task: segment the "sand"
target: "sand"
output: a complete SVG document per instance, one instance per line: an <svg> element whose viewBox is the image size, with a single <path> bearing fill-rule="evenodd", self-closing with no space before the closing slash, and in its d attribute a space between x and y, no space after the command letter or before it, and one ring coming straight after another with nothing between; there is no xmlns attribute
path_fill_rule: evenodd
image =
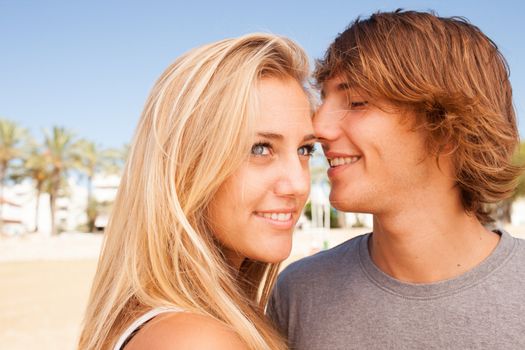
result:
<svg viewBox="0 0 525 350"><path fill-rule="evenodd" d="M85 308L89 292L90 285L96 268L96 260L48 261L10 262L0 264L0 281L2 281L0 291L0 344L2 349L16 350L37 348L42 350L61 349L74 349L76 344L83 312Z"/></svg>
<svg viewBox="0 0 525 350"><path fill-rule="evenodd" d="M0 348L11 350L34 349L47 350L76 349L80 327L96 266L96 262L103 235L83 234L64 234L57 237L44 237L36 235L0 239ZM284 265L320 250L327 240L328 246L334 246L349 238L367 231L367 228L357 230L333 230L329 233L317 232L297 232L294 236L294 246L291 256ZM525 238L525 227L506 228L516 236Z"/></svg>

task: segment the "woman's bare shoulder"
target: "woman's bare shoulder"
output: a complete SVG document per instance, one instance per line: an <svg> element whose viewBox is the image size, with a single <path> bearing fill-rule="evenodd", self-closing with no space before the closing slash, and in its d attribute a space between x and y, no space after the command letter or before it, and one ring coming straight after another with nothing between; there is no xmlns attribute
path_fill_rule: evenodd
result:
<svg viewBox="0 0 525 350"><path fill-rule="evenodd" d="M238 335L230 328L218 321L210 317L191 313L179 312L181 313L171 313L158 316L143 326L143 328L136 334L126 346L124 350L182 350L191 349L246 350L247 348Z"/></svg>

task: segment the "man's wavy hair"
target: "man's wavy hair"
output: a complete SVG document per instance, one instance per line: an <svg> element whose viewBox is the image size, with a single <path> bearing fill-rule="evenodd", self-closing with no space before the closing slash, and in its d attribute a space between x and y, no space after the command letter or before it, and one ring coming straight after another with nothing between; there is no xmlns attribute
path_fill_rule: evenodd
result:
<svg viewBox="0 0 525 350"><path fill-rule="evenodd" d="M431 13L398 10L393 12L379 12L366 19L357 19L342 33L338 36L328 49L324 58L318 61L314 75L318 86L335 76L345 78L349 84L362 90L372 98L385 100L395 107L414 111L416 116L415 124L428 132L427 143L429 154L437 156L445 152L452 154L455 168L456 183L460 190L462 202L466 211L475 214L483 224L492 223L487 204L498 202L511 196L523 167L512 165L511 157L520 142L513 105L508 65L494 42L462 17L443 18Z"/></svg>

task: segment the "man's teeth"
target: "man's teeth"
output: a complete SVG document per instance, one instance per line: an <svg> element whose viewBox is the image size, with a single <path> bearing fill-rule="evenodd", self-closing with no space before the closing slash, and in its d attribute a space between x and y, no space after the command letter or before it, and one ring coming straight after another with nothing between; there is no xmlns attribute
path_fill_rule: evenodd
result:
<svg viewBox="0 0 525 350"><path fill-rule="evenodd" d="M291 219L292 215L291 213L257 213L257 215L273 220L280 221L287 221Z"/></svg>
<svg viewBox="0 0 525 350"><path fill-rule="evenodd" d="M337 158L329 159L329 163L331 167L339 166L341 165L354 163L359 160L360 157L358 156L354 156L350 157L339 157Z"/></svg>

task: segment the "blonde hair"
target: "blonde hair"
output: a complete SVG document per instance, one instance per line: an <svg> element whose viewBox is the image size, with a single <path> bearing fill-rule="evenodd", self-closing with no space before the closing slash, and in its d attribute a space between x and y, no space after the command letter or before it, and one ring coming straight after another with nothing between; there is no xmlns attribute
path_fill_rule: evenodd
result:
<svg viewBox="0 0 525 350"><path fill-rule="evenodd" d="M427 144L430 154L440 155L447 146L451 146L455 169L456 184L460 190L462 203L466 211L475 215L483 224L493 221L487 210L487 205L511 197L523 168L512 163L512 156L519 143L519 138L507 63L495 44L476 27L460 17L444 18L431 13L398 10L394 12L378 12L365 19L359 18L331 43L323 60L319 61L315 74L318 84L339 75L374 98L385 99L395 106L415 111L416 116L415 125L428 132Z"/></svg>
<svg viewBox="0 0 525 350"><path fill-rule="evenodd" d="M181 57L166 70L156 83L148 99L136 132L109 223L90 297L79 344L79 349L101 349L113 346L121 332L140 314L154 307L172 305L219 320L236 331L250 349L284 349L285 343L264 318L263 311L278 270L278 265L246 260L237 276L226 262L212 233L207 218L207 208L218 187L242 164L250 150L254 119L257 112L256 85L264 77L291 78L304 85L308 72L308 60L302 49L288 39L268 34L252 34L233 39L227 39L192 50Z"/></svg>

